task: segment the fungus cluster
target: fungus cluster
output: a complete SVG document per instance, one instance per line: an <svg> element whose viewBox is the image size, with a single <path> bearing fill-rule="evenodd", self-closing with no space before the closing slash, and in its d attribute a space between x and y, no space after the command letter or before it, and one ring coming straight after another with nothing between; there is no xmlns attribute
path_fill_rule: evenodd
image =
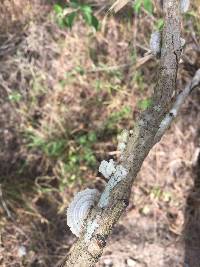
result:
<svg viewBox="0 0 200 267"><path fill-rule="evenodd" d="M95 189L86 189L76 194L73 200L70 204L67 210L67 223L73 233L78 237L79 237L86 218L91 208L98 202L98 206L101 208L105 208L109 203L109 198L111 190L115 187L117 183L126 177L127 173L126 169L121 165L117 165L112 158L108 161L102 161L99 167L99 172L107 179L109 179L104 191L101 195L101 198L99 191ZM88 222L86 229L85 238L86 242L90 240L96 228L98 228L98 219L96 218L95 220Z"/></svg>
<svg viewBox="0 0 200 267"><path fill-rule="evenodd" d="M80 235L80 233L85 220L87 216L89 211L94 204L95 206L95 202L97 202L99 197L99 191L95 189L87 189L89 188L77 193L74 198L72 202L70 204L67 210L67 223L71 230L73 234L75 234L78 238Z"/></svg>

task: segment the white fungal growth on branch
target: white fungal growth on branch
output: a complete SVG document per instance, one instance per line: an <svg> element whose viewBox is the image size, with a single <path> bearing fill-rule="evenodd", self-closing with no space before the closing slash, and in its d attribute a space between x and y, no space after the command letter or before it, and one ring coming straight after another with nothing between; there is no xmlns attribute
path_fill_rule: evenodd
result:
<svg viewBox="0 0 200 267"><path fill-rule="evenodd" d="M90 241L90 238L91 240L93 234L95 231L99 226L98 222L97 222L99 218L97 219L95 219L95 220L88 223L85 236L85 240L86 242Z"/></svg>
<svg viewBox="0 0 200 267"><path fill-rule="evenodd" d="M157 31L155 33L154 31L151 35L150 40L150 49L153 55L155 56L159 56L161 51L161 32Z"/></svg>
<svg viewBox="0 0 200 267"><path fill-rule="evenodd" d="M117 165L116 168L116 170L111 177L108 182L103 193L102 194L98 203L98 205L100 208L104 208L109 204L110 194L113 189L120 181L126 177L128 173L126 169L121 165Z"/></svg>
<svg viewBox="0 0 200 267"><path fill-rule="evenodd" d="M99 170L104 176L105 178L110 179L107 184L105 189L101 196L98 190L94 189L86 189L83 191L77 193L69 206L67 210L67 223L73 233L78 237L79 237L85 220L92 206L94 206L100 197L99 201L98 206L102 208L107 206L109 202L109 196L111 191L119 181L126 177L127 173L126 169L121 165L116 164L113 159L110 159L109 162L103 160L100 165ZM85 241L87 242L91 239L92 235L98 226L99 226L96 218L94 221L88 223L85 236Z"/></svg>
<svg viewBox="0 0 200 267"><path fill-rule="evenodd" d="M185 39L184 38L180 38L181 43L181 47L184 47L186 43Z"/></svg>
<svg viewBox="0 0 200 267"><path fill-rule="evenodd" d="M73 200L70 204L67 210L67 223L71 230L73 234L75 234L78 238L82 229L81 229L91 207L95 205L95 202L97 202L99 198L99 191L95 189L85 189L84 191L78 192L75 196Z"/></svg>
<svg viewBox="0 0 200 267"><path fill-rule="evenodd" d="M181 0L180 3L180 7L181 13L184 13L188 11L190 4L190 0Z"/></svg>
<svg viewBox="0 0 200 267"><path fill-rule="evenodd" d="M185 100L193 89L194 88L200 84L200 69L198 69L195 74L190 84L187 85L177 96L172 108L162 121L155 137L155 143L159 141L165 132L169 127L171 124L173 120L177 115L181 107Z"/></svg>
<svg viewBox="0 0 200 267"><path fill-rule="evenodd" d="M161 53L161 32L157 31L151 34L150 40L150 44L149 44L151 52L153 55L159 57ZM185 44L185 39L181 38L180 39L181 43L181 47L183 47Z"/></svg>
<svg viewBox="0 0 200 267"><path fill-rule="evenodd" d="M104 160L102 161L99 167L99 172L102 173L103 176L107 179L109 179L112 174L116 171L115 165L116 165L113 159L110 159L108 163L106 160Z"/></svg>
<svg viewBox="0 0 200 267"><path fill-rule="evenodd" d="M117 150L121 152L122 154L126 148L127 143L129 135L129 131L127 130L123 130L121 134L119 135L117 139L118 139L118 145Z"/></svg>

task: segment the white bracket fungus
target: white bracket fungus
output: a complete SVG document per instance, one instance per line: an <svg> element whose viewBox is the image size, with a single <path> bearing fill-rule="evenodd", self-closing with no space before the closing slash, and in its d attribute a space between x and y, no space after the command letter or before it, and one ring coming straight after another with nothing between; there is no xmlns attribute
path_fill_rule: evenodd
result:
<svg viewBox="0 0 200 267"><path fill-rule="evenodd" d="M101 195L101 198L99 191L95 189L86 189L83 191L77 193L69 206L67 210L67 223L73 233L79 238L82 228L82 227L91 207L95 205L99 198L98 206L102 208L106 207L109 202L109 197L110 193L115 186L123 179L127 176L127 170L121 165L116 164L113 159L110 159L109 162L105 160L102 161L99 167L99 172L107 179L109 179L104 191ZM95 229L99 227L97 217L94 221L88 222L85 235L85 240L86 242L90 240ZM128 130L124 130L121 135L119 141L126 146L129 134Z"/></svg>
<svg viewBox="0 0 200 267"><path fill-rule="evenodd" d="M81 229L91 207L98 201L99 197L99 191L95 189L85 189L84 191L78 192L75 196L73 200L70 204L67 210L67 223L71 230L73 234L75 234L78 238L80 235Z"/></svg>

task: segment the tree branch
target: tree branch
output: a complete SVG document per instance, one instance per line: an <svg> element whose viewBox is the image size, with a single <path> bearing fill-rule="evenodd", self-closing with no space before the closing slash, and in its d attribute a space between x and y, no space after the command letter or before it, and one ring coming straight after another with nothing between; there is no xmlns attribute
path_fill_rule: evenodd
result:
<svg viewBox="0 0 200 267"><path fill-rule="evenodd" d="M191 92L195 87L199 86L200 82L200 69L198 69L195 74L191 82L178 94L174 103L171 109L167 115L166 115L162 121L158 130L155 137L155 143L159 142L162 137L171 124L174 119L177 115L181 107L185 100Z"/></svg>
<svg viewBox="0 0 200 267"><path fill-rule="evenodd" d="M163 0L163 6L165 25L162 34L162 43L160 63L158 74L158 81L155 87L154 94L152 98L153 102L152 106L141 114L136 123L132 134L129 136L127 146L119 163L127 171L127 175L120 180L115 182L111 187L110 179L102 195L109 192L108 200L108 204L102 207L100 198L98 205L91 210L84 225L84 228L79 239L72 248L65 263L61 266L70 267L93 267L102 254L107 239L116 223L127 206L129 200L131 188L134 180L141 167L144 160L155 143L155 137L159 129L161 123L171 108L173 95L176 94L176 81L177 73L181 52L180 29L180 8L178 0ZM92 224L93 224L93 231L89 239L86 236Z"/></svg>

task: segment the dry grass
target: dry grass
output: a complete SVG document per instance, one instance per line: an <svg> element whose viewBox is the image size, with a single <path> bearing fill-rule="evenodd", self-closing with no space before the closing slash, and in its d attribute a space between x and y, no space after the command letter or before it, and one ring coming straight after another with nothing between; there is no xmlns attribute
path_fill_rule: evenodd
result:
<svg viewBox="0 0 200 267"><path fill-rule="evenodd" d="M145 53L148 46L149 35L156 22L156 18L143 12L141 16L134 16L132 12L129 18L122 12L114 17L109 17L104 21L101 31L95 33L81 21L77 22L71 31L60 29L56 23L51 11L45 19L43 13L37 19L33 19L41 3L37 1L31 1L31 7L22 10L22 1L6 1L0 5L3 16L0 20L10 22L4 28L3 46L11 47L1 55L0 78L0 121L2 129L0 133L0 179L2 186L3 199L10 213L6 213L5 207L0 204L1 225L0 262L1 266L55 266L74 241L72 234L66 229L65 210L74 192L87 185L102 189L104 182L96 173L99 161L106 157L117 157L116 148L116 137L121 128L131 128L139 111L139 100L144 100L151 95L156 77L155 68L158 63L154 60L148 60L142 66L140 59ZM133 212L140 223L145 215L148 221L153 215L155 224L160 214L162 215L163 233L169 228L170 241L181 233L184 207L183 200L192 184L191 173L191 161L195 146L193 142L196 136L194 120L198 120L198 102L192 97L183 110L182 120L178 121L158 145L154 148L146 161L136 184L128 215L124 222L131 227L129 221ZM187 46L185 50L185 58L180 68L178 85L180 89L199 66L198 49L194 49L195 41L190 32L198 32L198 19L194 16L186 19L186 28L191 30L186 33ZM20 36L17 32L18 27L12 28L18 20L22 26ZM26 247L26 257L20 257L20 246ZM50 7L44 4L44 14ZM171 212L170 222L165 216ZM133 256L130 251L124 258ZM120 232L113 235L113 241ZM141 228L141 241L144 238ZM138 254L142 248L138 245ZM105 253L112 249L111 245ZM22 11L28 15L22 16ZM195 40L199 42L198 35ZM147 254L152 251L147 249ZM27 24L27 18L31 18ZM133 209L133 203L137 206ZM166 246L164 242L162 249Z"/></svg>
<svg viewBox="0 0 200 267"><path fill-rule="evenodd" d="M3 35L7 33L8 34L12 32L16 32L16 30L20 30L22 26L30 17L33 13L33 12L32 8L35 1L23 0L2 0L0 4L0 32Z"/></svg>

